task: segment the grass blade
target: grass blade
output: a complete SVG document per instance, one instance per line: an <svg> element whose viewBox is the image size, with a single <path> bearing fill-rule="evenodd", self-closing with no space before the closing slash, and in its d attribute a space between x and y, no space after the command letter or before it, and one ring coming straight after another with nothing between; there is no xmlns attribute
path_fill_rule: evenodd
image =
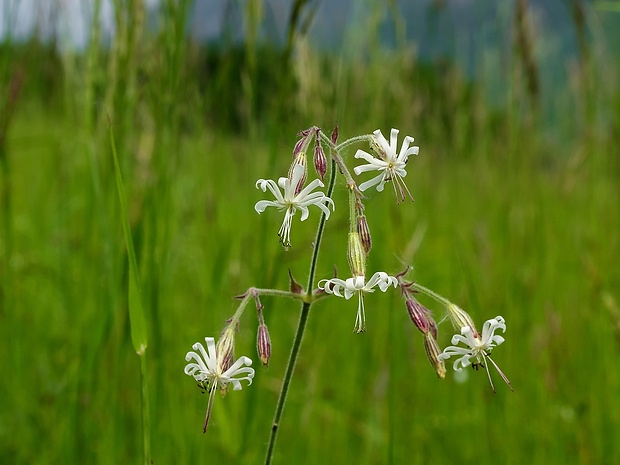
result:
<svg viewBox="0 0 620 465"><path fill-rule="evenodd" d="M122 215L122 222L129 262L129 280L128 303L132 344L140 359L141 399L143 439L143 461L145 465L150 464L150 415L146 361L147 335L138 269L133 242L131 234L124 190L112 126L108 115L109 133L115 168L115 174Z"/></svg>
<svg viewBox="0 0 620 465"><path fill-rule="evenodd" d="M132 343L135 350L138 355L143 355L147 345L147 334L141 292L141 288L133 242L131 234L123 183L118 158L111 122L108 117L110 140L114 162L117 188L120 202L123 228L128 255L129 265L129 288L128 303Z"/></svg>

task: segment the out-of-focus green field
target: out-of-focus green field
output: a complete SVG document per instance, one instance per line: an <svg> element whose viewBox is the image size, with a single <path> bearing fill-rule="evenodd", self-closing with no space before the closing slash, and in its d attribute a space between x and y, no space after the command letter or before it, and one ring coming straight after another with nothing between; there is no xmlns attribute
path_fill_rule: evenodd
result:
<svg viewBox="0 0 620 465"><path fill-rule="evenodd" d="M464 307L478 323L501 314L507 321L506 342L492 354L515 388L511 393L496 374L494 395L483 372L471 371L465 383L456 383L450 362L447 379L439 380L426 359L420 333L412 325L399 292L377 293L366 298L368 332L352 334L357 302L329 298L313 306L280 431L274 463L333 464L356 463L611 464L620 462L620 266L620 164L618 158L620 94L604 85L618 69L600 70L595 52L586 68L576 69L572 87L554 89L553 99L560 102L551 125L526 85L527 71L517 53L505 79L505 100L491 104L483 96L484 79L468 81L458 70L418 63L410 49L386 51L376 46L366 61L321 55L302 41L285 65L276 52L249 42L237 51L205 52L182 35L187 13L169 1L160 18L160 33L145 33L134 10L118 26L118 41L109 49L91 45L86 51L57 55L37 44L3 44L0 94L6 138L0 138L0 368L0 463L138 463L143 459L139 360L131 344L127 305L127 260L108 132L109 117L118 146L141 277L148 327L147 362L153 463L262 463L299 310L297 303L262 297L274 349L269 368L261 367L255 352L256 316L250 307L241 321L235 353L255 359L253 386L217 399L207 435L200 432L207 400L183 372L184 356L194 342L218 334L237 306L233 298L251 286L288 288L288 270L305 283L318 209L303 224L296 215L292 231L293 249L284 252L276 235L283 216L271 209L258 216L254 202L267 197L253 186L257 179L285 176L298 130L317 124L329 131L339 123L341 139L394 126L415 138L421 154L410 159L406 181L416 200L396 206L391 190L368 192L367 213L374 241L368 269L397 273L412 264L412 278ZM337 211L329 218L317 278L330 278L334 265L346 276L347 192L341 179L334 194ZM448 346L453 330L437 304L423 299L439 321L440 343ZM354 148L346 154L351 167L357 164Z"/></svg>

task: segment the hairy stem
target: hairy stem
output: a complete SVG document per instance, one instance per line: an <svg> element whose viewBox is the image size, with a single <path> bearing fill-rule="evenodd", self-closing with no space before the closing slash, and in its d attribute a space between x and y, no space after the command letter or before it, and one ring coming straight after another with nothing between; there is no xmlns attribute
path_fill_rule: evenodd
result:
<svg viewBox="0 0 620 465"><path fill-rule="evenodd" d="M451 302L447 299L426 287L419 284L415 282L411 283L411 287L421 293L426 295L441 304L445 306L451 305Z"/></svg>

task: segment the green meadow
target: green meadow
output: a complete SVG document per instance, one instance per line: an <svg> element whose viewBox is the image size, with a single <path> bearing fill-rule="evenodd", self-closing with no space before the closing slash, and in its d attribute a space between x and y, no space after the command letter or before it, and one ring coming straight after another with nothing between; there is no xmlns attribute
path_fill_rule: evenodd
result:
<svg viewBox="0 0 620 465"><path fill-rule="evenodd" d="M255 188L256 180L286 177L298 131L317 125L329 135L337 124L341 140L394 127L413 137L421 152L409 159L405 181L416 201L396 204L390 184L383 193L367 190L366 212L374 243L367 267L395 274L411 266L409 277L467 310L478 326L499 314L506 319L505 341L492 356L510 380L514 393L491 371L497 393L493 393L484 370L468 370L466 379L457 378L448 359L446 379L439 379L427 359L421 334L412 323L398 289L366 296L367 333L352 333L358 301L330 297L313 304L279 430L273 464L620 464L620 157L620 102L618 53L592 31L601 15L618 22L619 13L587 11L588 22L575 13L570 26L582 40L573 61L563 65L561 83L545 87L544 61L526 2L518 2L504 41L470 74L455 60L422 60L402 34L396 13L386 17L396 32L396 47L384 47L377 36L355 34L343 49L325 51L311 44L302 23L289 22L289 44L280 48L261 42L262 1L243 6L245 40L200 45L185 34L191 9L190 1L165 1L148 23L142 1L118 1L113 42L104 42L95 3L90 43L82 50L63 49L58 42L3 40L0 52L0 464L212 463L263 464L277 400L300 313L298 301L261 297L273 347L269 367L262 367L256 353L257 316L252 302L242 317L236 339L236 354L251 357L256 373L252 385L216 399L208 431L201 433L208 398L183 371L188 350L207 335L217 338L239 303L233 298L251 287L289 289L289 272L304 285L320 211L312 206L308 220L293 219L291 250L284 250L277 237L283 214L271 208L258 216L253 205L270 196ZM347 187L339 176L333 195L336 208L327 222L317 268L317 280L347 274ZM130 271L114 164L112 134L124 186L124 202L140 282L146 351L139 357L132 342ZM454 330L439 304L420 296L438 322L440 347L448 346ZM350 169L360 163L353 155L368 144L357 144L343 153ZM378 2L364 27L371 32L384 11ZM308 15L313 5L295 2Z"/></svg>

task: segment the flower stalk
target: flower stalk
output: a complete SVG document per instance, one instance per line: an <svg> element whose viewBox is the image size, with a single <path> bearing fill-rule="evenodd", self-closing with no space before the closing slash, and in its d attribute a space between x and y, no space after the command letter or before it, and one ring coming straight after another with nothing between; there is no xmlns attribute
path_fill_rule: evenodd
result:
<svg viewBox="0 0 620 465"><path fill-rule="evenodd" d="M311 291L314 287L314 280L320 247L322 242L325 224L328 215L324 211L319 221L310 263L308 280L306 288L307 290L307 300L303 302L297 327L291 350L287 364L275 412L265 459L265 465L271 464L281 418L283 412L295 366L297 361L310 310L312 303L312 296ZM335 184L336 175L335 162L332 161L330 173L330 178L327 190L327 197L331 198Z"/></svg>

